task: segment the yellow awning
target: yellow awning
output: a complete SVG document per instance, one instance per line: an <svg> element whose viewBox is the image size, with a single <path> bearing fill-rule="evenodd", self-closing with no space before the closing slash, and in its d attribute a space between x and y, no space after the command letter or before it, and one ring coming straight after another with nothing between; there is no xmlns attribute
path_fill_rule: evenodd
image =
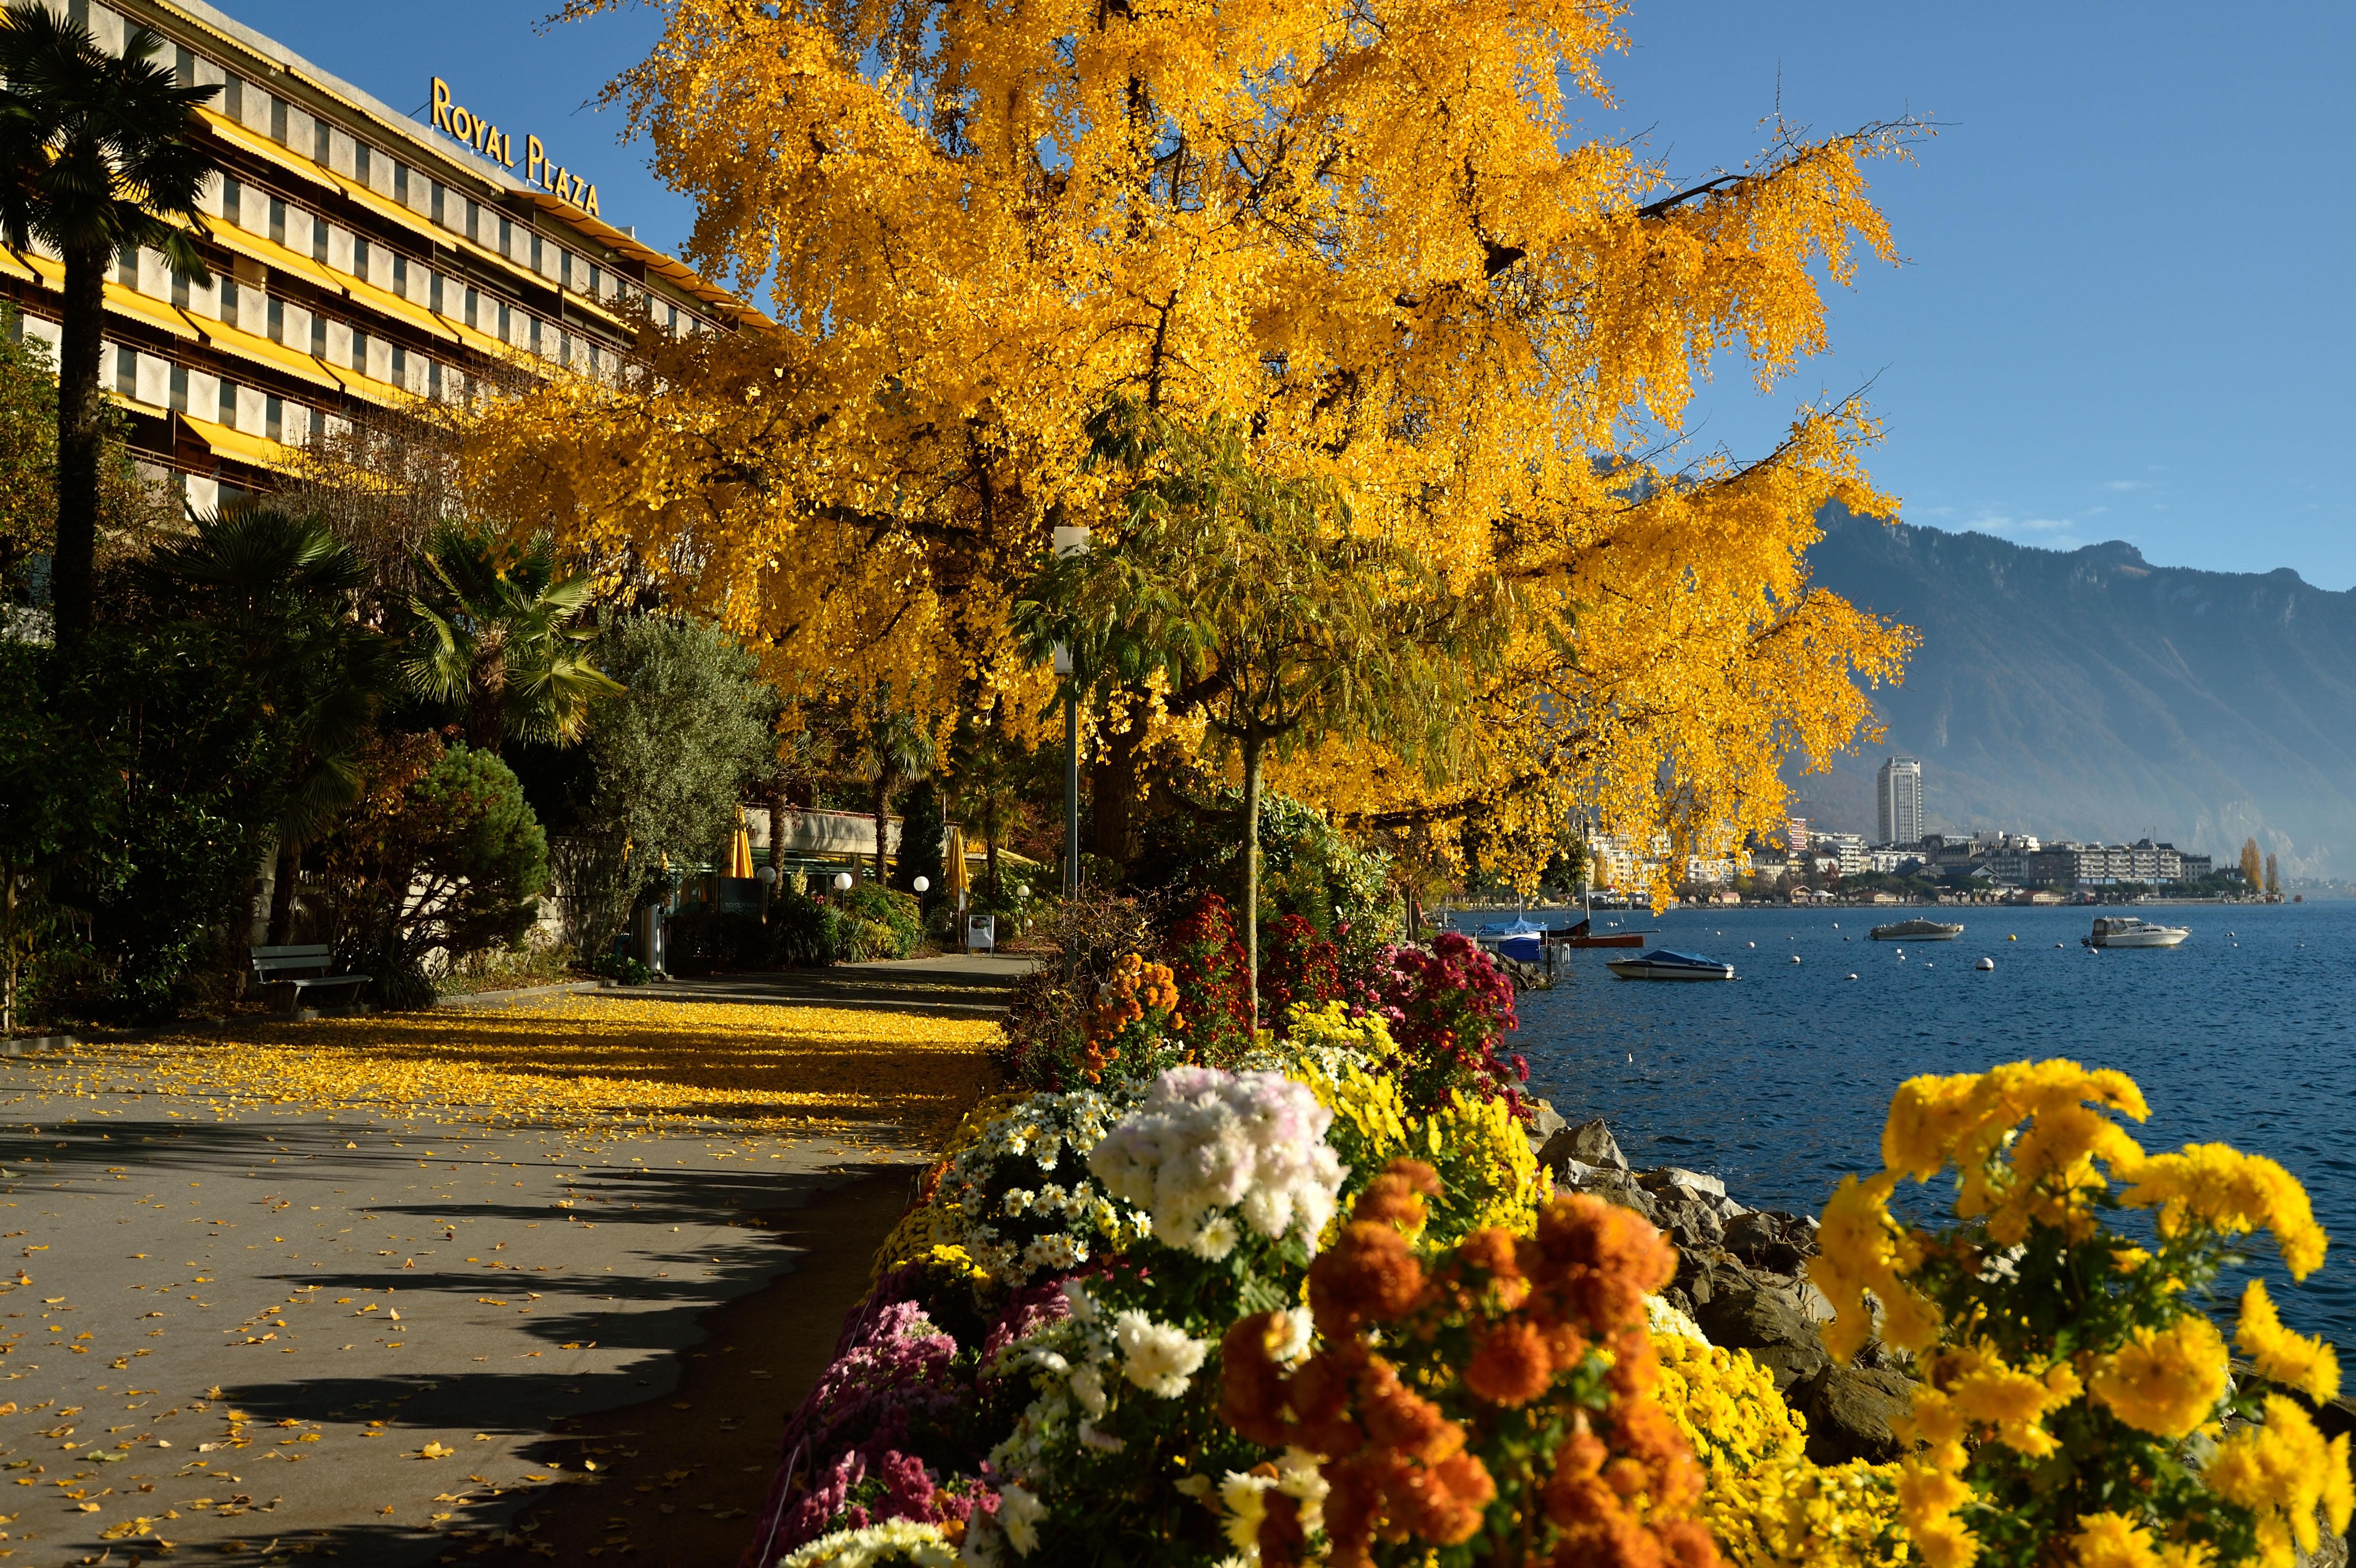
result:
<svg viewBox="0 0 2356 1568"><path fill-rule="evenodd" d="M209 317L197 317L198 337L217 348L253 360L264 361L296 377L330 391L341 391L342 384L322 362L308 354L291 349L262 337Z"/></svg>
<svg viewBox="0 0 2356 1568"><path fill-rule="evenodd" d="M202 439L214 455L260 467L275 469L286 467L295 455L292 449L268 438L252 435L222 424L188 414L180 415L185 424Z"/></svg>

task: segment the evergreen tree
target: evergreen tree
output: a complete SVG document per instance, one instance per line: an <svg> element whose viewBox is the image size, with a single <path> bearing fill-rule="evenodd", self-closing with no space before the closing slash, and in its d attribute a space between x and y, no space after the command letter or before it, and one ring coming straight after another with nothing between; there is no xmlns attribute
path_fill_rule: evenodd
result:
<svg viewBox="0 0 2356 1568"><path fill-rule="evenodd" d="M939 792L930 779L921 780L907 790L902 800L902 832L890 885L913 893L916 878L926 878L928 890L924 896L927 904L943 895L946 824Z"/></svg>

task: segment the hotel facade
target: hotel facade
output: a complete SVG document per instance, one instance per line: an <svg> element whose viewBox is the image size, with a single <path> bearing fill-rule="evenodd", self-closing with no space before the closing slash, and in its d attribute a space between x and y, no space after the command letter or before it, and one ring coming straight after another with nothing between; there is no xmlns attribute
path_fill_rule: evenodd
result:
<svg viewBox="0 0 2356 1568"><path fill-rule="evenodd" d="M159 57L184 82L221 88L200 113L202 135L222 169L205 193L209 285L176 277L157 252L125 252L106 284L107 334L101 374L126 415L134 458L171 479L198 513L238 493L267 489L305 443L369 408L396 409L423 397L462 397L472 381L501 364L543 374L610 372L630 350L643 311L673 333L732 329L766 318L602 217L596 186L527 130L504 128L466 106L464 82L417 82L429 119L407 116L198 0L68 0L60 5L112 53L141 26L166 39ZM0 248L0 283L26 334L59 341L63 269L58 257Z"/></svg>

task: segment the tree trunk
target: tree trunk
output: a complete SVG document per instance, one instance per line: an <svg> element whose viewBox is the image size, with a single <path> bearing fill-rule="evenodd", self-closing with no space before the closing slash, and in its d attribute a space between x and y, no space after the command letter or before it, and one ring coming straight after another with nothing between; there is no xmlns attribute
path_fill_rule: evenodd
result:
<svg viewBox="0 0 2356 1568"><path fill-rule="evenodd" d="M502 740L505 672L502 664L477 670L477 679L470 687L466 729L468 747L498 756Z"/></svg>
<svg viewBox="0 0 2356 1568"><path fill-rule="evenodd" d="M1260 855L1258 833L1261 787L1261 740L1258 736L1248 735L1242 740L1246 823L1244 882L1244 910L1250 1001L1250 1026L1256 1036L1259 1019L1259 939L1258 917L1258 899Z"/></svg>
<svg viewBox="0 0 2356 1568"><path fill-rule="evenodd" d="M4 889L5 907L0 908L0 965L5 965L5 974L0 974L0 1037L14 1034L19 962L16 938L18 898L18 876L14 862L0 862L0 889Z"/></svg>
<svg viewBox="0 0 2356 1568"><path fill-rule="evenodd" d="M769 865L782 875L785 801L783 786L772 786L767 803L767 857Z"/></svg>
<svg viewBox="0 0 2356 1568"><path fill-rule="evenodd" d="M93 618L93 581L105 405L101 388L105 274L111 258L103 246L73 248L66 252L58 413L58 513L52 566L52 601L57 647L70 654L86 640Z"/></svg>
<svg viewBox="0 0 2356 1568"><path fill-rule="evenodd" d="M885 881L886 837L889 794L892 780L888 774L878 779L874 790L873 811L875 836L874 859L874 879L880 885Z"/></svg>
<svg viewBox="0 0 2356 1568"><path fill-rule="evenodd" d="M1093 768L1092 793L1095 854L1124 868L1135 854L1133 826L1142 727L1142 717L1132 717L1130 727L1119 733L1102 735L1100 754Z"/></svg>
<svg viewBox="0 0 2356 1568"><path fill-rule="evenodd" d="M295 886L299 875L302 852L300 844L290 841L282 843L273 876L272 901L267 931L267 945L283 946L291 943Z"/></svg>

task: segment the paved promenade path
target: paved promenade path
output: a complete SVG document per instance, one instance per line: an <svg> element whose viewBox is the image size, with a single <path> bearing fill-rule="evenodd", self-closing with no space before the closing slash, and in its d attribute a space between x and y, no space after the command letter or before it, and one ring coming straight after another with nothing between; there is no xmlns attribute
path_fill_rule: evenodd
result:
<svg viewBox="0 0 2356 1568"><path fill-rule="evenodd" d="M681 989L653 999L602 993L406 1016L262 1025L0 1063L0 1552L16 1564L180 1560L376 1563L615 1560L717 1566L733 1563L773 1469L778 1424L818 1371L923 1158L987 1081L987 1018L724 999Z"/></svg>

